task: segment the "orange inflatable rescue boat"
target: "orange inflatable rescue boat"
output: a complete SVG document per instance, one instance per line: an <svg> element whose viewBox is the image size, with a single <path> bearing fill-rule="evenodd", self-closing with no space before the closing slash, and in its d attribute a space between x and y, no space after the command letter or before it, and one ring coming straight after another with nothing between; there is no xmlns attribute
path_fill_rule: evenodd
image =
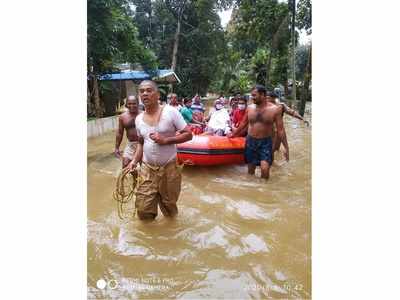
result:
<svg viewBox="0 0 400 300"><path fill-rule="evenodd" d="M229 138L225 136L199 135L194 135L192 140L177 145L177 157L179 162L191 165L207 166L229 164L244 164L244 156L245 138L243 137Z"/></svg>

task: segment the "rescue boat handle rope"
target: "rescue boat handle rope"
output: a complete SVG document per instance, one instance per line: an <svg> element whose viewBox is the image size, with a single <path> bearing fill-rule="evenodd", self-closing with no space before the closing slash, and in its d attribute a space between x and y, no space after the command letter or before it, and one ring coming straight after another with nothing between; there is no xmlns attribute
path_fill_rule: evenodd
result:
<svg viewBox="0 0 400 300"><path fill-rule="evenodd" d="M121 220L125 219L123 215L123 206L129 203L132 199L135 193L136 188L139 180L139 177L137 169L131 171L128 166L120 170L116 182L115 189L113 192L113 198L117 203L118 215ZM193 161L187 160L182 163L183 164L178 164L179 170L182 171L184 165L193 165ZM132 213L132 218L136 215L136 208L134 205L133 215Z"/></svg>
<svg viewBox="0 0 400 300"><path fill-rule="evenodd" d="M123 206L130 202L135 194L135 190L137 185L138 178L138 174L137 170L132 171L127 167L122 169L117 177L115 189L113 192L113 198L117 203L118 211L118 215L121 220L125 219L123 215ZM136 208L134 208L133 215L134 218L136 212Z"/></svg>

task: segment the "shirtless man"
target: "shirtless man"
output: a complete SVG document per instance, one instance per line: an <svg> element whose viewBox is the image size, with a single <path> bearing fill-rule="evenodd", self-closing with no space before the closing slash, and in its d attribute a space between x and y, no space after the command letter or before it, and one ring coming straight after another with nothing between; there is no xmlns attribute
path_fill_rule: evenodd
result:
<svg viewBox="0 0 400 300"><path fill-rule="evenodd" d="M287 114L298 119L302 121L308 126L309 126L309 122L304 119L298 112L288 106L284 103L280 102L278 97L277 96L274 92L267 92L267 101L282 107L282 119L285 113L286 114ZM276 132L276 128L275 128L273 136L274 142L274 148L273 152L278 151L279 151L282 140L277 136ZM284 139L287 141L286 130Z"/></svg>
<svg viewBox="0 0 400 300"><path fill-rule="evenodd" d="M116 134L115 150L114 152L117 158L121 159L121 154L119 148L122 141L123 137L124 130L126 130L126 134L128 141L123 153L122 158L122 167L125 168L133 158L133 154L134 154L137 146L138 138L135 126L135 120L138 113L138 102L135 96L129 96L127 100L125 105L128 110L119 116L118 121L118 128Z"/></svg>
<svg viewBox="0 0 400 300"><path fill-rule="evenodd" d="M267 101L275 104L280 105L283 107L283 111L282 114L287 114L298 119L302 121L308 126L309 126L309 122L302 117L298 112L288 106L284 103L280 102L279 99L276 94L271 92L269 94L267 91Z"/></svg>
<svg viewBox="0 0 400 300"><path fill-rule="evenodd" d="M272 137L273 133L273 126L275 125L277 129L277 133L281 140L285 148L284 156L288 162L289 158L289 150L288 145L284 136L284 132L282 116L282 107L268 102L266 98L266 90L264 86L260 85L256 85L251 92L254 104L249 105L247 109L244 117L238 128L234 130L230 137L238 136L242 130L248 126L248 134L246 138L245 153L245 160L248 165L248 173L254 175L256 166L260 166L261 170L261 177L267 179L269 178L270 167L272 163L273 149L273 141Z"/></svg>

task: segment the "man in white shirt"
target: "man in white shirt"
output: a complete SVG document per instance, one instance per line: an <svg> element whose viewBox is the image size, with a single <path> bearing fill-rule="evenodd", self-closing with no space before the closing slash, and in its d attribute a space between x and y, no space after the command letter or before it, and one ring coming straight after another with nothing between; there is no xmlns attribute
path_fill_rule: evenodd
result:
<svg viewBox="0 0 400 300"><path fill-rule="evenodd" d="M221 99L217 99L214 104L214 106L215 110L211 111L210 114L207 119L208 122L206 130L210 134L222 136L229 133L230 131L230 117L228 112L226 108L225 109Z"/></svg>
<svg viewBox="0 0 400 300"><path fill-rule="evenodd" d="M180 113L174 108L168 105L161 107L158 102L159 96L159 92L158 87L154 81L146 80L139 85L139 94L145 108L144 112L138 115L135 121L138 137L138 146L133 159L129 166L132 171L135 168L138 162L142 162L139 172L139 181L136 194L136 202L135 204L139 218L143 220L153 220L157 215L159 206L164 216L171 217L175 216L178 212L176 203L180 194L181 184L181 176L176 159L177 152L176 148L176 144L182 143L192 139L192 133Z"/></svg>
<svg viewBox="0 0 400 300"><path fill-rule="evenodd" d="M178 102L177 94L173 93L172 93L167 96L167 104L172 107L173 107L179 111L180 111L182 107Z"/></svg>

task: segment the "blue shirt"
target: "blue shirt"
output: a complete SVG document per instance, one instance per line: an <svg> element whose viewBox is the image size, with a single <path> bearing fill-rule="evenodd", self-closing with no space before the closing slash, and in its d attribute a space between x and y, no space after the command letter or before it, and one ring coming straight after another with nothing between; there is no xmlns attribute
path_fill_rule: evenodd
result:
<svg viewBox="0 0 400 300"><path fill-rule="evenodd" d="M198 104L193 103L191 106L191 110L194 112L200 112L204 113L205 109L204 110L204 105L202 103Z"/></svg>

